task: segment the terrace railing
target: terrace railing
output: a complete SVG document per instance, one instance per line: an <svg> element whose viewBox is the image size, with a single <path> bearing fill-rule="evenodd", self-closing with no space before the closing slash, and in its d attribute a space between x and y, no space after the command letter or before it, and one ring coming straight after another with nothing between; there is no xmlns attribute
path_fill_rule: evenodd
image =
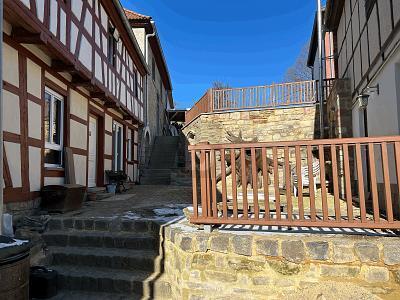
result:
<svg viewBox="0 0 400 300"><path fill-rule="evenodd" d="M204 113L230 111L251 109L270 108L298 105L311 104L317 102L317 81L312 80L298 82L277 84L240 88L210 89L206 93L186 114L186 123L189 123L199 115Z"/></svg>
<svg viewBox="0 0 400 300"><path fill-rule="evenodd" d="M230 224L301 227L358 228L374 228L399 229L400 159L400 136L387 137L354 138L283 142L228 144L201 144L189 146L192 163L193 195L193 215L189 221L196 224Z"/></svg>

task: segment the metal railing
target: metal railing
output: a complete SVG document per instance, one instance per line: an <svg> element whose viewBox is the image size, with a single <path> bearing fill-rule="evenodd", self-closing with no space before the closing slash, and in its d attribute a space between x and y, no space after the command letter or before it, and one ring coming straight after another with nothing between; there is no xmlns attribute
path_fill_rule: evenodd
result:
<svg viewBox="0 0 400 300"><path fill-rule="evenodd" d="M249 225L348 228L376 228L399 229L400 159L400 136L388 137L353 138L282 142L227 144L201 144L189 146L192 163L193 197L193 215L189 221L196 224L234 224Z"/></svg>
<svg viewBox="0 0 400 300"><path fill-rule="evenodd" d="M240 88L210 89L206 93L186 114L186 123L189 123L199 115L203 113L253 109L281 107L295 105L311 104L317 102L317 80L306 81L259 86Z"/></svg>

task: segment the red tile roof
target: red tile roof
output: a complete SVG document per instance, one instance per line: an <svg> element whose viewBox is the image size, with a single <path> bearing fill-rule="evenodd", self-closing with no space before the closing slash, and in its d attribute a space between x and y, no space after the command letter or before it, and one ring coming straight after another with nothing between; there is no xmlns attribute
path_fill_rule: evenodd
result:
<svg viewBox="0 0 400 300"><path fill-rule="evenodd" d="M133 11L126 9L124 9L126 15L129 20L149 20L152 18L149 16L143 15Z"/></svg>

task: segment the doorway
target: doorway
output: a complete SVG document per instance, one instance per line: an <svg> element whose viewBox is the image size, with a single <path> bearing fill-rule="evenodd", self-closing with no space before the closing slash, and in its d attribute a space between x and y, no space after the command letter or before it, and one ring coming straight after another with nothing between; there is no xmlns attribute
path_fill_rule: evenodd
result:
<svg viewBox="0 0 400 300"><path fill-rule="evenodd" d="M89 119L89 143L88 166L88 187L93 187L97 186L97 161L98 137L98 125L97 118L90 116Z"/></svg>

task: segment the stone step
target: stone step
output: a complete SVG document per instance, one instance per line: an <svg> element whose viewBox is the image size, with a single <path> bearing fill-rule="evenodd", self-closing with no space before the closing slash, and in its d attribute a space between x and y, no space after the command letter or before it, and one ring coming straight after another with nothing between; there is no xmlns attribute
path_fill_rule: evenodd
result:
<svg viewBox="0 0 400 300"><path fill-rule="evenodd" d="M62 247L70 246L71 247L89 247L112 248L117 248L137 250L157 250L158 242L154 236L147 234L139 234L111 232L83 231L70 230L72 231L50 231L43 234L43 239L49 247L53 246Z"/></svg>
<svg viewBox="0 0 400 300"><path fill-rule="evenodd" d="M157 230L154 222L147 220L122 219L108 218L80 218L54 217L49 221L48 226L48 231L57 230L68 230L75 229L73 230L100 231L120 232L143 233L152 233Z"/></svg>
<svg viewBox="0 0 400 300"><path fill-rule="evenodd" d="M118 269L130 270L155 271L155 260L157 257L157 252L153 250L153 251L119 249L107 248L79 247L53 247L49 247L49 252L52 256L52 265L77 265L81 266L94 267Z"/></svg>
<svg viewBox="0 0 400 300"><path fill-rule="evenodd" d="M134 294L107 293L96 292L78 291L69 290L63 289L65 290L59 290L57 295L47 300L71 300L75 299L84 300L137 300L142 299L142 295Z"/></svg>
<svg viewBox="0 0 400 300"><path fill-rule="evenodd" d="M134 293L138 295L144 295L144 282L151 274L151 272L118 270L106 268L99 268L79 266L53 266L52 268L58 272L58 286L62 289L109 293L126 294Z"/></svg>

